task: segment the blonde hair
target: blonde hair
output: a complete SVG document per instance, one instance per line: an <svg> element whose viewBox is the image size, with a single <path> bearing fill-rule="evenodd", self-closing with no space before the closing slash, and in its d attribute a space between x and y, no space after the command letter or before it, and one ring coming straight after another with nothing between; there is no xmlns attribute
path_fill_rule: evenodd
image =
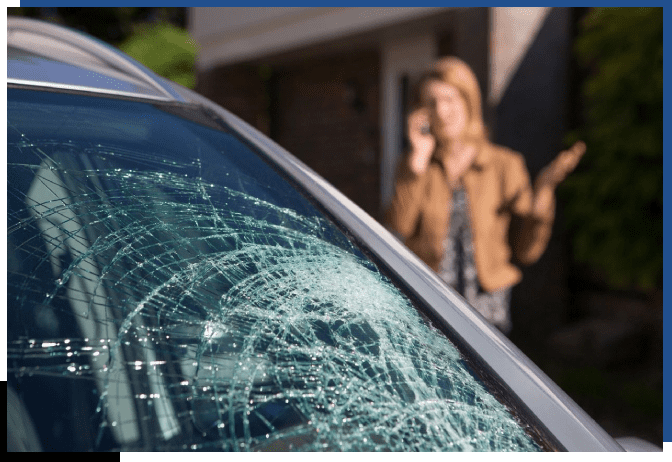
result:
<svg viewBox="0 0 672 462"><path fill-rule="evenodd" d="M418 93L415 100L419 103L419 93L426 84L431 80L437 80L455 87L459 90L466 103L469 115L469 119L463 135L465 139L479 142L487 140L487 133L483 120L481 102L481 93L477 78L470 67L463 61L456 57L445 57L438 60L431 69L422 76L417 87Z"/></svg>

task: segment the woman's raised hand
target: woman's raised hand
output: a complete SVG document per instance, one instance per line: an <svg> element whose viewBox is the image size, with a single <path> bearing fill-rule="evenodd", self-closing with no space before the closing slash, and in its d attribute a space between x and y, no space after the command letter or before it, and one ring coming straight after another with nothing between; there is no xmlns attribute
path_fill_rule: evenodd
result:
<svg viewBox="0 0 672 462"><path fill-rule="evenodd" d="M426 170L434 151L436 144L435 137L429 132L430 120L429 111L425 108L419 108L410 113L407 120L408 133L407 133L410 144L410 151L409 166L415 174L423 174Z"/></svg>
<svg viewBox="0 0 672 462"><path fill-rule="evenodd" d="M586 144L582 141L577 141L572 147L559 153L557 157L541 172L538 178L538 186L546 185L554 188L563 181L575 169L586 150Z"/></svg>

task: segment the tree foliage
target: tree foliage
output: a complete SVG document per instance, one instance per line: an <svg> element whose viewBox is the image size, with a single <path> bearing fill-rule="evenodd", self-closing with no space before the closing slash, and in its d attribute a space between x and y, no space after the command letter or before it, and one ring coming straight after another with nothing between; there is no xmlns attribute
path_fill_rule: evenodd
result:
<svg viewBox="0 0 672 462"><path fill-rule="evenodd" d="M120 49L158 74L189 88L195 88L195 79L194 68L196 56L196 44L190 37L186 30L165 22L150 24L143 24L138 27L136 32L120 45Z"/></svg>
<svg viewBox="0 0 672 462"><path fill-rule="evenodd" d="M589 75L582 87L585 124L571 137L584 139L589 148L578 170L568 178L560 191L565 195L567 223L573 234L574 259L601 269L611 285L617 288L631 288L648 289L662 286L663 258L663 8L595 8L584 18L575 49L579 63L589 69Z"/></svg>

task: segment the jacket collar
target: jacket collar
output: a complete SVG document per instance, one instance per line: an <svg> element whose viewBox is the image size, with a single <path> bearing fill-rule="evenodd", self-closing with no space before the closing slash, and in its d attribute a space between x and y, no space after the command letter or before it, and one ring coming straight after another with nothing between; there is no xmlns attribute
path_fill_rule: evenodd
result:
<svg viewBox="0 0 672 462"><path fill-rule="evenodd" d="M481 170L487 167L490 162L492 155L489 145L487 141L484 141L477 146L478 152L474 161L471 167L476 169Z"/></svg>
<svg viewBox="0 0 672 462"><path fill-rule="evenodd" d="M470 170L483 171L487 167L491 160L492 156L492 151L488 142L489 141L485 140L478 144L477 148L478 152L474 161L467 171L467 174ZM431 161L436 162L445 173L445 167L441 159L442 156L438 152L432 157Z"/></svg>

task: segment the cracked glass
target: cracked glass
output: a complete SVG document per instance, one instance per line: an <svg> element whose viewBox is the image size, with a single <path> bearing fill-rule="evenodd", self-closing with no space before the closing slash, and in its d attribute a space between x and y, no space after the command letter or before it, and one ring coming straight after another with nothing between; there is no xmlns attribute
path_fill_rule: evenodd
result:
<svg viewBox="0 0 672 462"><path fill-rule="evenodd" d="M484 384L446 334L432 324L394 282L306 195L240 137L197 108L69 94L8 89L8 359L8 378L22 398L43 450L251 450L534 451L542 449L530 429Z"/></svg>

